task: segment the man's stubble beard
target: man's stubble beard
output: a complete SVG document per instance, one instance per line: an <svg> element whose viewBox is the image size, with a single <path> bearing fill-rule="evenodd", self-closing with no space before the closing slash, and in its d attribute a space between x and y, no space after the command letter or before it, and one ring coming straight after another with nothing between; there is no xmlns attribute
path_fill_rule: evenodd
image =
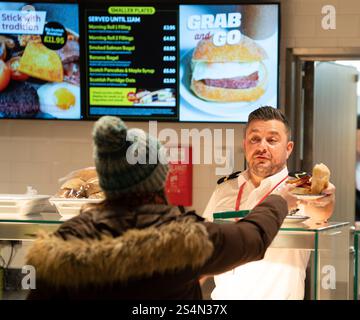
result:
<svg viewBox="0 0 360 320"><path fill-rule="evenodd" d="M285 164L281 164L275 165L264 166L260 164L256 164L251 166L249 165L251 164L247 163L250 173L255 175L258 177L263 178L263 179L268 177L274 175L282 170L285 166Z"/></svg>

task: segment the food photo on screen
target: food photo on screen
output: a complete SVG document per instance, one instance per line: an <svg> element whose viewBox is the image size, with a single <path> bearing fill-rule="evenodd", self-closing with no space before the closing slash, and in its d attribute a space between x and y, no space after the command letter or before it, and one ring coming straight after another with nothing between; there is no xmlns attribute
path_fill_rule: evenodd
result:
<svg viewBox="0 0 360 320"><path fill-rule="evenodd" d="M249 113L262 105L278 105L278 5L256 5L180 5L180 117L180 121L229 122L246 122Z"/></svg>
<svg viewBox="0 0 360 320"><path fill-rule="evenodd" d="M36 3L29 4L17 2L0 2L0 118L25 118L48 119L80 119L81 115L80 87L79 46L79 31L78 4Z"/></svg>
<svg viewBox="0 0 360 320"><path fill-rule="evenodd" d="M161 89L151 91L146 89L136 89L136 92L128 92L127 97L128 101L133 103L133 106L176 106L175 90L171 88L167 88Z"/></svg>

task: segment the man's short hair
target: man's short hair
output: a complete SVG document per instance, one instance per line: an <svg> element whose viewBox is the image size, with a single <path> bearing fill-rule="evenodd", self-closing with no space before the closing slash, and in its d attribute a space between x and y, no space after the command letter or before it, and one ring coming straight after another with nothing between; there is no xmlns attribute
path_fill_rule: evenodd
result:
<svg viewBox="0 0 360 320"><path fill-rule="evenodd" d="M290 142L291 138L291 129L288 121L286 117L280 110L270 106L264 106L257 109L250 113L248 117L248 121L245 127L244 136L245 134L247 129L252 121L260 120L265 121L273 120L277 120L281 122L285 125L286 132L288 136L288 139Z"/></svg>

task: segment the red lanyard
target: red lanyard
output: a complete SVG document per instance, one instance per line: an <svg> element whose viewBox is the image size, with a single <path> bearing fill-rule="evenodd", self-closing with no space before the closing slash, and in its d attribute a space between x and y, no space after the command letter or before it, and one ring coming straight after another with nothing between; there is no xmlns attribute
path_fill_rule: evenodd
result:
<svg viewBox="0 0 360 320"><path fill-rule="evenodd" d="M242 196L246 183L246 181L240 186L235 206L235 211L238 211L239 209ZM256 205L256 206L258 205L266 199L280 184L288 178L288 176L287 176L280 181L268 192L262 197Z"/></svg>

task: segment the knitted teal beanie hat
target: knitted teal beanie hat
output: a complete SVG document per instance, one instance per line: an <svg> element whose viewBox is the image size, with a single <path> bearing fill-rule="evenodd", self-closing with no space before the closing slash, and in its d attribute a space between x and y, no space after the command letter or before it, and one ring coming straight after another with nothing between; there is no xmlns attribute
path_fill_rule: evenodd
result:
<svg viewBox="0 0 360 320"><path fill-rule="evenodd" d="M98 173L100 186L108 199L113 199L131 193L145 194L155 192L164 189L168 168L167 164L159 162L158 153L163 151L160 142L154 137L150 136L140 129L128 129L124 123L120 118L111 116L103 116L95 124L93 129L94 155L95 165Z"/></svg>

